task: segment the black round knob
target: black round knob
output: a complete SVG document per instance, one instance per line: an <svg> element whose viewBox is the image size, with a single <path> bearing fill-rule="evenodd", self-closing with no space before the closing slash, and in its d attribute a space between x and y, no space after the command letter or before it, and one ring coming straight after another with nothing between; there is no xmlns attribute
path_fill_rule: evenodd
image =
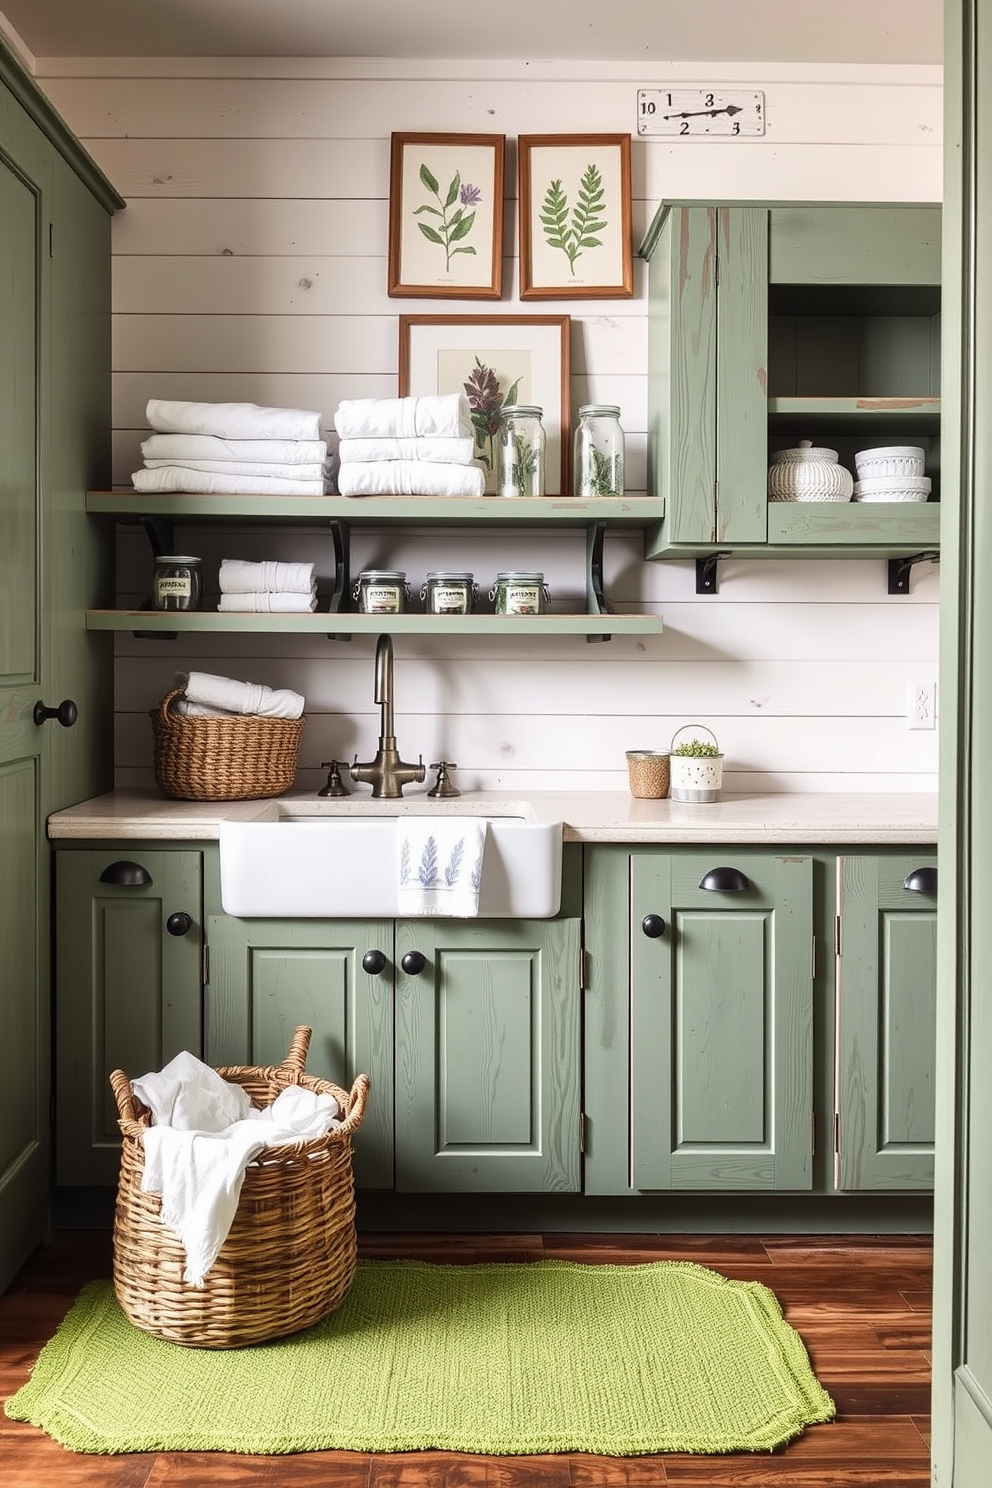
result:
<svg viewBox="0 0 992 1488"><path fill-rule="evenodd" d="M39 700L34 706L33 713L33 719L36 725L40 725L49 720L56 719L63 728L71 728L78 718L78 707L73 699L65 699L56 707L49 707Z"/></svg>
<svg viewBox="0 0 992 1488"><path fill-rule="evenodd" d="M648 938L661 938L666 932L666 921L659 915L651 913L642 918L642 931Z"/></svg>
<svg viewBox="0 0 992 1488"><path fill-rule="evenodd" d="M386 966L386 957L380 949L371 949L364 954L362 961L362 968L370 975L380 975Z"/></svg>
<svg viewBox="0 0 992 1488"><path fill-rule="evenodd" d="M169 916L166 922L166 930L171 936L180 937L186 935L192 927L193 922L191 916L185 912L175 912Z"/></svg>
<svg viewBox="0 0 992 1488"><path fill-rule="evenodd" d="M404 954L401 960L401 968L410 975L419 975L424 969L426 965L426 958L420 951L412 950Z"/></svg>

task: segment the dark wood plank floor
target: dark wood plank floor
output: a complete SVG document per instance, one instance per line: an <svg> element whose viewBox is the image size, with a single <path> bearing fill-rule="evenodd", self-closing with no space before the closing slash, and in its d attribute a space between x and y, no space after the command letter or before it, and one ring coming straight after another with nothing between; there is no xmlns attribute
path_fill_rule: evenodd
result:
<svg viewBox="0 0 992 1488"><path fill-rule="evenodd" d="M759 1280L772 1289L807 1345L815 1371L836 1402L839 1417L830 1424L809 1428L803 1436L778 1453L695 1456L681 1454L625 1459L577 1455L490 1458L440 1452L372 1455L333 1452L281 1457L252 1457L210 1453L162 1453L109 1457L70 1453L35 1428L0 1417L0 1480L6 1488L266 1488L592 1488L851 1488L925 1488L929 1483L931 1248L925 1237L530 1235L362 1236L361 1254L378 1257L409 1256L440 1262L557 1258L594 1263L681 1259L696 1260L734 1279ZM97 1231L66 1231L33 1257L0 1300L0 1398L19 1387L83 1282L110 1274L110 1237Z"/></svg>

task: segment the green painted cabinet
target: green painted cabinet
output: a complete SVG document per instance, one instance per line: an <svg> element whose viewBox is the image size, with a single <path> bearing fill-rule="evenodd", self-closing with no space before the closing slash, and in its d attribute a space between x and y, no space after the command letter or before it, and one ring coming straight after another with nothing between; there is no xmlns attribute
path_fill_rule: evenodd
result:
<svg viewBox="0 0 992 1488"><path fill-rule="evenodd" d="M881 857L841 856L837 863L837 1038L835 1160L838 1189L932 1189L934 1179L936 976L936 859L930 856Z"/></svg>
<svg viewBox="0 0 992 1488"><path fill-rule="evenodd" d="M603 847L589 853L587 876L586 1112L589 1120L585 1188L590 1194L656 1190L739 1191L807 1190L811 1187L813 1136L813 876L810 856L722 848L714 851Z"/></svg>
<svg viewBox="0 0 992 1488"><path fill-rule="evenodd" d="M270 1063L282 1057L293 1027L304 1022L315 1029L308 1069L345 1085L360 1071L370 1074L371 1092L365 1121L354 1145L358 1187L410 1191L577 1191L580 1185L580 1016L578 920L524 921L247 921L219 915L208 918L210 968L206 999L206 1044L210 1063Z"/></svg>
<svg viewBox="0 0 992 1488"><path fill-rule="evenodd" d="M939 545L940 208L926 205L761 205L673 202L660 209L640 249L649 262L649 494L665 499L665 517L647 552L653 557L777 551L795 554L862 552L890 556ZM907 444L923 446L934 487L929 503L768 503L766 485L770 455L804 440L835 449L853 475L855 451L872 445Z"/></svg>
<svg viewBox="0 0 992 1488"><path fill-rule="evenodd" d="M203 944L202 862L200 853L190 850L145 850L130 842L97 849L62 849L55 854L56 974L57 1181L64 1186L117 1185L120 1136L108 1074L119 1067L133 1077L158 1069L184 1048L198 1054L202 1051L201 1023Z"/></svg>

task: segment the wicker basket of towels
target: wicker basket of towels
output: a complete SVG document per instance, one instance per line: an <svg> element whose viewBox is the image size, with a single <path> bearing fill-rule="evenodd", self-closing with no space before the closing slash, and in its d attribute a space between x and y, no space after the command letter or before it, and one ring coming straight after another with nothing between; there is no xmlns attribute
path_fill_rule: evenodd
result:
<svg viewBox="0 0 992 1488"><path fill-rule="evenodd" d="M290 789L295 777L305 716L293 719L252 715L219 718L181 715L170 706L184 691L176 688L165 695L158 708L150 711L154 740L154 770L157 786L169 797L190 800L222 800L257 799L278 796Z"/></svg>
<svg viewBox="0 0 992 1488"><path fill-rule="evenodd" d="M361 1124L370 1082L365 1074L358 1075L350 1092L305 1073L311 1028L298 1027L286 1059L275 1067L220 1067L215 1073L241 1087L258 1110L269 1106L289 1085L333 1095L341 1108L342 1124L321 1136L266 1148L247 1166L232 1225L200 1288L185 1281L186 1257L181 1240L160 1218L161 1197L141 1190L144 1161L142 1133L150 1124L150 1113L133 1092L128 1076L118 1069L110 1076L123 1137L113 1236L113 1273L115 1292L124 1313L138 1329L186 1346L225 1349L260 1343L305 1329L335 1310L345 1298L354 1277L357 1250L351 1140Z"/></svg>

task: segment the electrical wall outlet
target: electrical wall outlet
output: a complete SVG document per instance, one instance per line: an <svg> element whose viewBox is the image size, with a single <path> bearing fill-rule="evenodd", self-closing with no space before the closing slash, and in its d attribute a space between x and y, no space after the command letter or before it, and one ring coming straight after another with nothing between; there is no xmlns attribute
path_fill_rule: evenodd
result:
<svg viewBox="0 0 992 1488"><path fill-rule="evenodd" d="M908 683L907 708L907 727L912 730L933 730L936 724L936 683L931 681L913 682Z"/></svg>

